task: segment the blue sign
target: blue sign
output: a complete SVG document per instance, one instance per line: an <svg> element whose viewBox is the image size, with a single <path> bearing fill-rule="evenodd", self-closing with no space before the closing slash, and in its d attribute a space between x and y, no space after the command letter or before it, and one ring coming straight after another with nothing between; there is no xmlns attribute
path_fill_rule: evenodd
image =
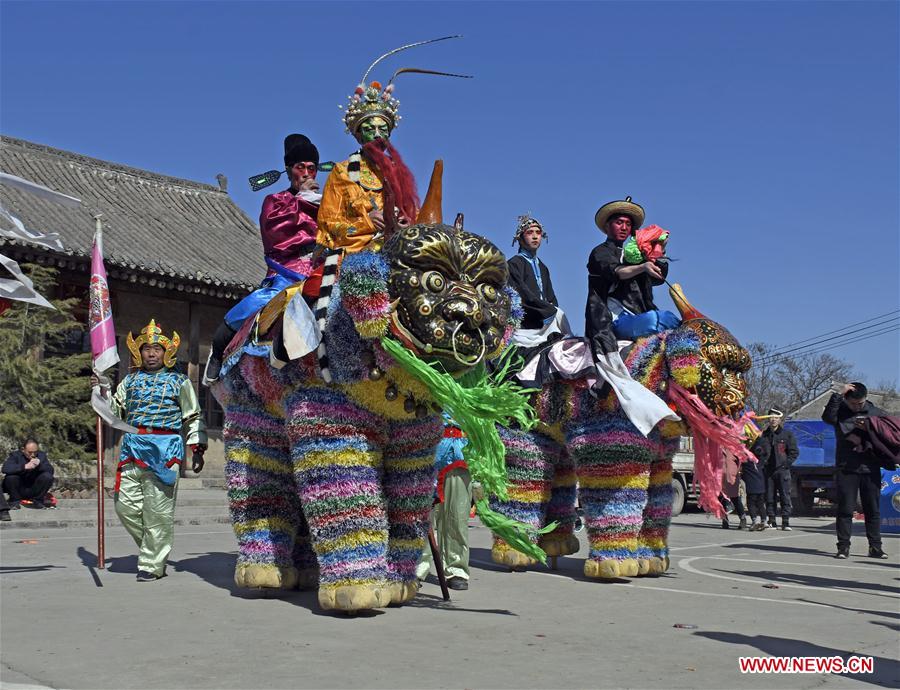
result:
<svg viewBox="0 0 900 690"><path fill-rule="evenodd" d="M889 471L882 469L881 473L882 479L880 498L880 509L881 529L882 533L900 533L900 470Z"/></svg>

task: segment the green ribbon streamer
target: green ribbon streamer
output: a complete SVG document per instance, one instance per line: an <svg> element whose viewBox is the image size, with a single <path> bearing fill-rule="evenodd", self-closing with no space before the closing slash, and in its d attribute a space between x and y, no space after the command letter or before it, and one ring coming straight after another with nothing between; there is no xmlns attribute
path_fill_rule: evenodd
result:
<svg viewBox="0 0 900 690"><path fill-rule="evenodd" d="M480 363L456 380L449 374L439 369L437 364L423 361L398 342L385 336L380 343L403 369L425 385L434 399L453 419L467 436L468 442L462 451L472 479L480 483L486 493L495 495L501 500L508 500L505 449L494 425L516 422L524 429L531 429L536 422L528 397L534 390L522 388L512 381L502 381L513 364L511 348L499 359L497 371L492 378L488 376L484 364ZM484 525L518 551L542 563L546 563L546 554L532 540L536 535L552 531L557 525L556 521L539 531L492 511L485 497L475 501L477 514Z"/></svg>

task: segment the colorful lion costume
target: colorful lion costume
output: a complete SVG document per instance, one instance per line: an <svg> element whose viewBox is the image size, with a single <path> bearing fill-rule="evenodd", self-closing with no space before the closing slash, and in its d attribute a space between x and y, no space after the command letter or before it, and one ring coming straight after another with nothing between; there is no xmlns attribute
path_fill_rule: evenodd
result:
<svg viewBox="0 0 900 690"><path fill-rule="evenodd" d="M506 461L509 474L509 500L492 499L494 509L537 530L556 520L558 528L541 536L539 542L549 557L577 553L578 541L574 534L576 491L585 520L590 551L584 567L586 577L602 579L660 574L668 568L668 530L671 518L672 490L672 461L680 436L694 433L701 506L718 515L723 452L729 452L745 462L753 458L742 439L752 421L742 414L747 391L742 375L751 365L749 354L724 327L691 308L677 286L672 293L685 321L676 329L636 340L622 355L632 377L667 402L682 418L683 422L663 422L645 437L630 423L613 392L596 396L588 373L570 380L556 380L543 386L532 398L539 423L533 430L519 428L499 429L507 452ZM493 561L515 568L534 563L497 537L492 552ZM556 356L574 357L589 348L582 338L571 338L552 345Z"/></svg>
<svg viewBox="0 0 900 690"><path fill-rule="evenodd" d="M415 566L425 542L434 488L434 451L441 438L441 408L452 414L489 456L500 460L479 477L488 489L505 495L502 446L494 431L494 422L512 418L528 426L528 401L510 386L486 385L482 361L501 353L510 334L509 312L516 296L506 289L506 263L501 251L482 237L442 223L439 212L440 176L438 167L416 225L396 230L380 252L362 251L344 255L328 309L320 350L275 367L269 360L288 326L290 304L265 334L259 330L266 311L256 321L257 334L227 356L217 394L225 410L226 471L230 507L239 549L235 579L239 586L284 588L317 586L322 608L356 611L406 602L417 593ZM322 377L326 361L330 382Z"/></svg>

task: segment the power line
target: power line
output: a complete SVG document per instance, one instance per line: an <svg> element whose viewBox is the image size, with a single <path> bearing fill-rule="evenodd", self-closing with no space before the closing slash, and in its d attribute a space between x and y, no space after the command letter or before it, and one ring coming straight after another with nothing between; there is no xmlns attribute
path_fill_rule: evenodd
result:
<svg viewBox="0 0 900 690"><path fill-rule="evenodd" d="M790 347L811 341L842 331L873 321L889 316L900 313L900 309L895 309L886 313L858 322L817 335L803 340L790 343L783 346L779 349L791 348Z"/></svg>
<svg viewBox="0 0 900 690"><path fill-rule="evenodd" d="M775 364L795 358L804 358L810 355L828 351L845 345L850 344L900 330L900 325L892 325L875 331L862 334L851 338L847 340L841 341L820 347L816 345L810 346L802 351L791 354L784 354L763 359L756 363L757 366L766 366Z"/></svg>
<svg viewBox="0 0 900 690"><path fill-rule="evenodd" d="M894 316L882 322L871 324L862 328L846 332L826 338L806 339L817 341L789 349L782 349L766 354L761 361L780 357L811 348L818 347L824 343L862 333L887 326L900 324L900 316ZM845 330L850 327L846 327L838 330Z"/></svg>
<svg viewBox="0 0 900 690"><path fill-rule="evenodd" d="M754 364L754 366L772 366L793 358L803 358L842 347L851 344L863 341L893 332L900 331L900 325L894 325L882 329L878 331L855 337L845 341L836 343L819 348L814 348L792 355L784 355L763 360Z"/></svg>

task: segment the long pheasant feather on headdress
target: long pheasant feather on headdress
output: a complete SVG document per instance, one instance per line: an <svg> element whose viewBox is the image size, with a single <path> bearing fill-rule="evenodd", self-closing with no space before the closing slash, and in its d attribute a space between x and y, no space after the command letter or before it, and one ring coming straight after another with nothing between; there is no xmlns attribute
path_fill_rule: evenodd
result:
<svg viewBox="0 0 900 690"><path fill-rule="evenodd" d="M365 84L366 79L376 65L383 60L393 55L412 48L437 42L458 38L462 38L462 35L453 35L437 38L424 40L401 46L390 51L377 58L368 68L362 77L361 84Z"/></svg>

